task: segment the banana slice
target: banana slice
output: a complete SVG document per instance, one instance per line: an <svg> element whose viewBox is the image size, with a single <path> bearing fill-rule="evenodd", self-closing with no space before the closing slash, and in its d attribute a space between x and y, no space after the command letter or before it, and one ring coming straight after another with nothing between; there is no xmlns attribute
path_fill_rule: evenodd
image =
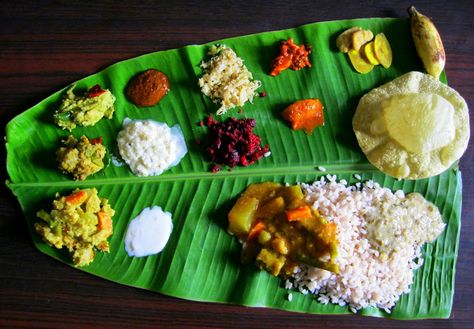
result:
<svg viewBox="0 0 474 329"><path fill-rule="evenodd" d="M360 50L350 50L348 53L349 58L355 70L360 73L365 74L371 71L374 67L372 64L365 60Z"/></svg>
<svg viewBox="0 0 474 329"><path fill-rule="evenodd" d="M389 42L385 35L382 33L375 35L374 42L374 52L376 59L377 57L378 62L380 62L384 68L388 68L391 66L392 62L392 50Z"/></svg>
<svg viewBox="0 0 474 329"><path fill-rule="evenodd" d="M374 43L375 42L371 41L364 46L364 50L365 56L370 63L371 64L375 66L380 64L380 63L376 57L375 52Z"/></svg>

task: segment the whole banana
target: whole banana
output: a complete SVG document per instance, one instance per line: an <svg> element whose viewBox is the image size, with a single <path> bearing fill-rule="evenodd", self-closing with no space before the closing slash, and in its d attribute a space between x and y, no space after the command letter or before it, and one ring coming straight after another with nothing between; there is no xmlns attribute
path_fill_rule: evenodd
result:
<svg viewBox="0 0 474 329"><path fill-rule="evenodd" d="M442 41L438 31L432 21L426 16L418 12L414 6L411 6L407 9L411 19L411 32L415 47L419 57L420 57L427 73L438 79L444 68L446 60L445 53Z"/></svg>

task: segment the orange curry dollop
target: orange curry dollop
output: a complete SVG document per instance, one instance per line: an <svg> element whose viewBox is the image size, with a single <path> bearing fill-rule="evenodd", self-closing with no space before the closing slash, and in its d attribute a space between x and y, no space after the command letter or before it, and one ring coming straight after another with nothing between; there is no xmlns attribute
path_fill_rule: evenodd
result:
<svg viewBox="0 0 474 329"><path fill-rule="evenodd" d="M311 134L314 128L320 126L324 126L324 115L323 111L324 107L322 103L319 99L306 99L297 101L288 106L281 114L284 119L289 122L293 130L304 130L307 134Z"/></svg>

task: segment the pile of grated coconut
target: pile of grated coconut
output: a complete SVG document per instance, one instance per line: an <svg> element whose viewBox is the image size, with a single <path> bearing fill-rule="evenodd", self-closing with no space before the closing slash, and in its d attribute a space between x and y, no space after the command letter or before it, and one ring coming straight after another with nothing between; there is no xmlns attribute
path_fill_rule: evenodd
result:
<svg viewBox="0 0 474 329"><path fill-rule="evenodd" d="M218 115L224 114L228 109L238 106L243 106L248 100L251 104L256 93L255 90L261 86L261 82L253 79L252 73L245 66L242 59L238 57L234 51L223 44L218 46L212 46L209 51L209 55L214 56L207 62L203 62L200 66L204 69L204 73L198 82L202 93L209 97L216 103L220 103L220 107L217 112Z"/></svg>

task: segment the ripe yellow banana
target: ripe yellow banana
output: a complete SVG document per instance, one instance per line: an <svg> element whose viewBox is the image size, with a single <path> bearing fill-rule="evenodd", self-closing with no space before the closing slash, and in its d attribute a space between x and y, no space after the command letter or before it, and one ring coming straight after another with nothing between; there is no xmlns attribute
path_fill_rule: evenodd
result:
<svg viewBox="0 0 474 329"><path fill-rule="evenodd" d="M441 38L438 31L432 21L426 16L418 12L414 6L409 6L408 11L411 18L411 32L417 53L421 59L427 73L438 79L444 68L446 60L445 53Z"/></svg>

